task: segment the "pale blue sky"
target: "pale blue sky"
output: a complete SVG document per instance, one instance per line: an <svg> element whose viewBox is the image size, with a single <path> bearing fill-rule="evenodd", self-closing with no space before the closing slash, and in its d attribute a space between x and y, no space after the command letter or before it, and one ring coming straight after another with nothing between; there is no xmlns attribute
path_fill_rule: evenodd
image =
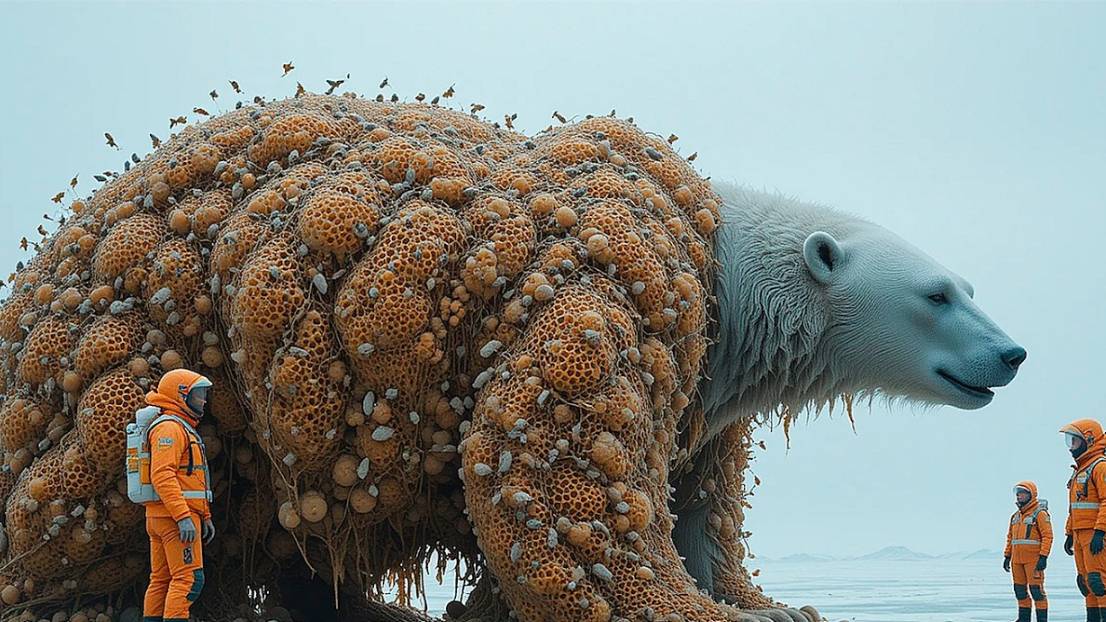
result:
<svg viewBox="0 0 1106 622"><path fill-rule="evenodd" d="M858 408L856 436L841 415L795 428L788 454L779 431L765 434L770 448L757 459L756 471L764 481L749 515L753 550L772 556L804 551L851 555L895 543L930 552L1001 547L1015 480L1034 478L1063 521L1069 459L1056 430L1074 417L1103 416L1106 286L1102 263L1106 220L1106 4L938 4L552 5L526 4L406 5L3 4L0 43L4 97L0 99L0 263L6 272L19 260L18 239L32 234L52 196L79 172L83 193L92 190L92 173L118 168L130 151L147 152L150 132L167 137L167 119L200 106L215 111L207 91L218 89L223 109L234 105L227 79L237 79L249 95L290 96L298 79L311 90L325 90L324 79L351 76L347 88L374 96L384 75L400 96L439 92L455 82L459 104L484 103L491 119L518 112L517 126L528 133L546 127L555 108L568 117L616 110L651 131L676 134L704 173L831 204L890 227L975 284L978 303L1030 352L1020 377L983 411L888 412L881 406ZM122 152L104 146L103 132L112 132ZM291 60L297 69L281 79L280 65Z"/></svg>

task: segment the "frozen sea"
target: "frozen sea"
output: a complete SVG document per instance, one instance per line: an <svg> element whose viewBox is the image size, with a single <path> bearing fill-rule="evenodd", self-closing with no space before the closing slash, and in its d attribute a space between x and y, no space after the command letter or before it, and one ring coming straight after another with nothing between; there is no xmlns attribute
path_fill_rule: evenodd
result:
<svg viewBox="0 0 1106 622"><path fill-rule="evenodd" d="M885 622L950 622L1015 620L1017 611L1010 575L1002 571L1000 554L990 559L863 560L798 562L790 561L759 561L750 567L760 568L759 584L776 599L797 606L812 604L830 621ZM1050 604L1050 619L1061 621L1084 620L1083 600L1075 585L1074 561L1057 548L1046 571L1046 588ZM452 586L437 586L427 577L427 610L439 616L454 595Z"/></svg>

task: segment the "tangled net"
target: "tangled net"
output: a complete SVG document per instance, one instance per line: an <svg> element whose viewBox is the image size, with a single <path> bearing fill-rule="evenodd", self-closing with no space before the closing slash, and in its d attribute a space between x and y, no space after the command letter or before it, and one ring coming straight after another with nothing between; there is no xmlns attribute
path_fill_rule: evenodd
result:
<svg viewBox="0 0 1106 622"><path fill-rule="evenodd" d="M514 568L519 580L500 576L504 597L524 621L556 606L606 621L614 602L682 580L665 542L669 471L703 431L702 418L691 407L703 360L719 198L666 141L612 117L589 118L530 138L435 105L382 103L349 96L306 96L239 109L188 128L82 202L11 282L13 293L0 310L0 447L3 457L0 595L10 610L132 590L147 571L143 510L125 499L124 428L164 371L187 365L214 380L213 418L199 427L208 447L219 537L205 554L212 574L200 604L215 612L278 590L281 575L311 567L374 596L389 579L416 591L427 559L466 560L468 568ZM700 595L687 595L686 606L702 608ZM719 519L733 536L735 521Z"/></svg>

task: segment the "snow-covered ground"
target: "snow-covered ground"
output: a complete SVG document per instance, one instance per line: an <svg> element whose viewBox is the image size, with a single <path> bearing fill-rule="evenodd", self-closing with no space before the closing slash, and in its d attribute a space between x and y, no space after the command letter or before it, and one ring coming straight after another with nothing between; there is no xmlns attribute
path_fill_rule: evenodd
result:
<svg viewBox="0 0 1106 622"><path fill-rule="evenodd" d="M830 621L883 622L939 622L1006 621L1015 619L1017 611L1009 575L1001 569L1001 555L998 551L932 557L895 548L852 559L835 559L818 556L801 562L796 555L775 560L757 559L749 566L761 570L757 581L776 599L797 606L812 604ZM1046 575L1051 618L1058 620L1083 620L1083 602L1075 584L1074 562L1056 545ZM427 609L432 614L439 615L454 595L452 586L437 586L427 577Z"/></svg>

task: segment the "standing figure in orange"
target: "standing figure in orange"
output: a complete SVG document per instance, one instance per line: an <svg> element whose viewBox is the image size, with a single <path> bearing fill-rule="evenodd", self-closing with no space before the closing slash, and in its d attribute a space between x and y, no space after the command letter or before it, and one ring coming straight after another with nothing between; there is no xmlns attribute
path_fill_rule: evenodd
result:
<svg viewBox="0 0 1106 622"><path fill-rule="evenodd" d="M1015 499L1018 509L1010 518L1004 554L1004 570L1013 574L1013 587L1019 606L1017 622L1031 622L1031 604L1035 605L1037 622L1047 622L1048 609L1044 573L1053 540L1053 533L1046 501L1038 499L1036 483L1029 481L1021 481L1014 487Z"/></svg>
<svg viewBox="0 0 1106 622"><path fill-rule="evenodd" d="M151 574L143 605L143 622L188 622L191 604L198 598L204 583L202 542L210 542L215 534L209 503L211 497L204 449L196 427L204 414L212 384L206 377L186 369L175 369L163 375L155 392L146 394L147 403L160 409L160 416L152 422L148 432L150 452L150 479L159 499L145 504L147 530L150 540Z"/></svg>
<svg viewBox="0 0 1106 622"><path fill-rule="evenodd" d="M1061 428L1069 451L1076 461L1073 473L1067 484L1069 491L1069 511L1065 529L1066 537L1064 547L1066 554L1075 556L1077 571L1077 585L1085 598L1087 622L1106 622L1103 615L1106 604L1106 555L1103 551L1106 535L1106 445L1101 423L1090 419L1080 419Z"/></svg>

